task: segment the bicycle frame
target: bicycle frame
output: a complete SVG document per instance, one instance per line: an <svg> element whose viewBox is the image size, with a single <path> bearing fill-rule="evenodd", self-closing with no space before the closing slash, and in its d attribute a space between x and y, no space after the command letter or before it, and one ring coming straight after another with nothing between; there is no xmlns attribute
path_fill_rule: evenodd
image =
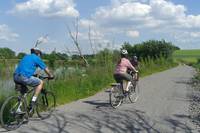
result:
<svg viewBox="0 0 200 133"><path fill-rule="evenodd" d="M19 100L20 103L18 104L20 104L19 107L21 106L22 102L24 102L26 112L28 113L28 102L27 95L31 93L31 91L32 93L34 89L31 89L29 90L25 93L18 96Z"/></svg>

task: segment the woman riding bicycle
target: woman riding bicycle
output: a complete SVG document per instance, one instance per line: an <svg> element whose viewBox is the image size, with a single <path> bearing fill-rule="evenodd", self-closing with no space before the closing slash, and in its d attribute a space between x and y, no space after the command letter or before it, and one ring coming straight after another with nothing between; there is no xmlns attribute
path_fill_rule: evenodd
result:
<svg viewBox="0 0 200 133"><path fill-rule="evenodd" d="M115 79L117 83L123 84L123 80L130 81L131 81L131 82L134 86L134 81L132 76L126 72L128 71L126 70L130 69L137 73L138 72L135 68L127 58L128 58L128 54L127 50L123 49L122 51L121 49L121 58L118 62L115 69L114 76ZM125 93L127 93L129 91L127 87L123 88Z"/></svg>

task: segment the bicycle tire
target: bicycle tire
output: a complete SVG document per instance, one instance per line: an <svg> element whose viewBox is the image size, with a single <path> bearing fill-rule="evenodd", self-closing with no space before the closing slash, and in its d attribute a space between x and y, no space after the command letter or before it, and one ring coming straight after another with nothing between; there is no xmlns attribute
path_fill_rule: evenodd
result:
<svg viewBox="0 0 200 133"><path fill-rule="evenodd" d="M123 99L123 95L122 90L118 84L117 86L113 86L110 90L109 97L110 103L113 108L115 108L119 107L122 103Z"/></svg>
<svg viewBox="0 0 200 133"><path fill-rule="evenodd" d="M137 101L139 97L139 91L138 80L137 82L136 80L134 85L131 84L129 87L129 92L128 97L131 103L133 103Z"/></svg>
<svg viewBox="0 0 200 133"><path fill-rule="evenodd" d="M27 111L25 110L27 110L26 106L24 102L24 100L19 100L21 99L17 96L10 96L12 97L8 97L4 102L1 108L0 115L1 123L2 127L8 130L14 130L20 127L23 123L25 115L27 115ZM18 114L16 113L18 108L19 108L20 102L22 103L20 107L21 111L26 112L23 114Z"/></svg>
<svg viewBox="0 0 200 133"><path fill-rule="evenodd" d="M51 116L52 113L55 109L56 103L56 99L54 93L50 91L43 90L39 96L37 100L37 104L36 111L39 118L44 119L45 119Z"/></svg>

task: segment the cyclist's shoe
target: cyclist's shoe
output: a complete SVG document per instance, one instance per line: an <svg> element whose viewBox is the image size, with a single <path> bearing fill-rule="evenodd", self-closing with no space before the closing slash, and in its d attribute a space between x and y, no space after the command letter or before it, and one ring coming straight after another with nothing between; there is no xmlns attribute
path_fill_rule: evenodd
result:
<svg viewBox="0 0 200 133"><path fill-rule="evenodd" d="M124 96L128 96L129 95L129 91L124 91Z"/></svg>
<svg viewBox="0 0 200 133"><path fill-rule="evenodd" d="M34 109L36 104L36 102L31 101L29 108L29 114L33 114L34 113Z"/></svg>
<svg viewBox="0 0 200 133"><path fill-rule="evenodd" d="M16 111L16 114L21 115L25 114L24 110L23 112L19 107Z"/></svg>
<svg viewBox="0 0 200 133"><path fill-rule="evenodd" d="M22 122L23 124L28 123L28 118L24 118Z"/></svg>

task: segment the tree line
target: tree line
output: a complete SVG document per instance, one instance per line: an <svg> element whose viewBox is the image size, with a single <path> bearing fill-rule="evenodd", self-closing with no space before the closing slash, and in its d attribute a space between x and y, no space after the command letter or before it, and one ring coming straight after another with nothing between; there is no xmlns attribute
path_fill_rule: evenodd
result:
<svg viewBox="0 0 200 133"><path fill-rule="evenodd" d="M8 48L0 48L0 59L21 59L27 54L23 52L18 53L18 54L14 51ZM53 51L54 52L52 52L48 54L49 53L44 53L42 54L42 58L49 60L49 59L60 60L64 60L68 59L69 56L67 54Z"/></svg>
<svg viewBox="0 0 200 133"><path fill-rule="evenodd" d="M137 44L132 44L128 42L124 42L122 46L122 49L126 49L128 52L130 57L134 56L135 55L142 59L149 58L155 59L161 57L167 58L170 57L175 50L179 50L180 48L174 45L170 42L166 42L165 40L150 40ZM55 52L57 51L53 51L50 53L43 53L42 58L53 62L56 60L64 60L66 61L70 59L75 60L79 60L81 56L77 55L67 56L69 55L65 53ZM27 53L21 52L17 54L12 50L8 48L0 48L0 59L19 59L23 58L26 54ZM99 56L100 55L105 56L108 54L112 54L118 57L119 57L120 52L117 50L112 51L108 49L103 49L105 50L100 51L95 55L89 55L85 54L86 59L89 60L94 59L94 58Z"/></svg>
<svg viewBox="0 0 200 133"><path fill-rule="evenodd" d="M165 40L150 40L137 44L130 44L129 42L125 42L122 47L123 48L128 50L129 56L133 56L135 55L142 59L144 59L149 58L154 59L162 57L167 58L171 57L173 53L175 50L179 50L180 48L174 45L170 42L166 42Z"/></svg>

